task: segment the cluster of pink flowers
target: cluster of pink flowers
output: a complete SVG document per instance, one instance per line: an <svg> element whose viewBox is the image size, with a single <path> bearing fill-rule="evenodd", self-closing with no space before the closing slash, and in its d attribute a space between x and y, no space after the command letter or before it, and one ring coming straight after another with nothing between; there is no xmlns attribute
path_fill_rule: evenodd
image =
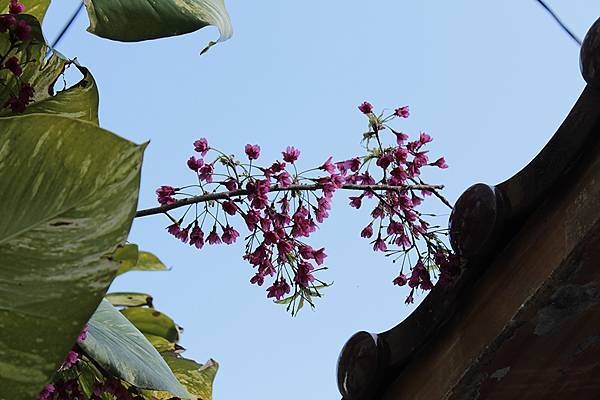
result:
<svg viewBox="0 0 600 400"><path fill-rule="evenodd" d="M422 168L430 166L447 169L443 156L431 162L425 146L433 139L423 132L415 141L408 141L408 135L391 128L387 123L396 118L408 118L409 107L399 107L389 116L375 115L371 104L365 101L358 109L369 118L369 130L364 136L364 154L336 162L330 156L321 166L298 173L297 163L302 153L291 145L283 151L281 159L262 165L256 164L261 152L260 145L245 145L245 156L241 160L212 148L205 137L194 142L195 154L187 160L187 167L196 175L197 183L183 187L161 186L156 191L158 202L167 209L177 209L180 201L186 201L187 209L179 219L167 214L173 223L166 228L169 233L183 242L200 249L207 243L211 245L235 243L240 235L232 219L237 216L244 222L249 234L245 238L245 253L243 257L256 269L249 282L261 286L267 278L273 279L267 290L267 297L285 302L294 312L305 301L312 305L311 297L319 295L318 289L327 285L314 275L322 269L326 255L324 248L315 248L304 242L329 215L333 194L340 189L358 190L362 193L349 198L351 207L362 208L365 201L373 201L372 220L361 232L361 236L370 240L374 250L404 257L399 275L392 281L398 285L410 284L412 290L408 301L412 301L414 289L430 290L433 285L430 266L435 265L440 272L440 282L449 283L456 274L457 268L447 267L456 264L440 236L445 230L432 227L417 209L425 197L437 192L437 187L425 184L421 179ZM418 262L408 267L410 278L404 272L405 262L411 252ZM393 145L384 146L383 132L390 132ZM197 193L190 193L191 188L197 189Z"/></svg>
<svg viewBox="0 0 600 400"><path fill-rule="evenodd" d="M83 392L79 385L79 382L77 378L65 380L59 380L51 384L46 385L42 391L38 396L38 400L67 400L84 398Z"/></svg>
<svg viewBox="0 0 600 400"><path fill-rule="evenodd" d="M77 362L81 358L76 346L74 346L72 350L70 350L62 364L61 368L66 369L72 368ZM78 336L77 340L77 344L82 343L87 337L87 333L88 329L87 324Z"/></svg>
<svg viewBox="0 0 600 400"><path fill-rule="evenodd" d="M109 394L109 398L113 398L117 400L145 400L145 398L139 394L138 394L136 389L132 387L126 388L119 380L113 379L107 379L106 381L94 384L90 400L100 400L106 398ZM168 400L180 400L176 397L173 397Z"/></svg>
<svg viewBox="0 0 600 400"><path fill-rule="evenodd" d="M77 379L62 380L58 379L56 381L45 386L38 396L38 400L64 400L82 398L83 394L80 387ZM59 370L60 371L64 371L69 370L76 366L82 355L78 351L77 345L75 345L68 353ZM86 325L78 335L76 344L79 344L86 340L88 332L88 326Z"/></svg>
<svg viewBox="0 0 600 400"><path fill-rule="evenodd" d="M432 162L425 147L434 139L422 131L416 140L410 141L408 135L389 126L388 122L395 118L406 118L410 115L408 106L397 108L390 116L374 115L372 104L365 102L359 106L359 110L369 118L369 131L365 134L366 148L375 161L376 169L381 177L377 182L400 188L399 190L389 190L378 193L367 191L357 197L350 197L352 207L361 208L363 198L375 198L376 204L370 213L372 220L361 232L361 237L373 240L373 249L402 259L400 273L393 281L394 285L403 286L408 284L411 290L406 300L407 304L414 302L414 290L419 288L425 291L433 289L432 273L439 272L438 280L441 285L446 285L454 280L459 272L459 259L451 253L440 236L445 234L447 230L433 227L417 209L424 201L424 197L433 195L434 191L427 188L411 189L411 185L424 185L421 176L422 168L431 166L443 169L449 168L443 156ZM381 137L384 131L392 132L396 145L383 147ZM415 254L415 264L410 264L410 254ZM370 148L372 142L378 143Z"/></svg>
<svg viewBox="0 0 600 400"><path fill-rule="evenodd" d="M8 34L11 45L6 54L0 54L0 71L5 70L10 71L16 81L14 92L4 105L4 107L10 107L14 113L23 113L32 100L34 93L34 89L30 83L21 81L20 77L23 73L23 66L27 61L21 62L16 55L10 55L13 50L17 51L21 43L30 39L32 30L31 26L23 19L19 19L17 16L25 10L25 6L17 0L10 0L9 7L10 14L0 15L0 33ZM5 88L10 86L0 78L0 82L4 84Z"/></svg>
<svg viewBox="0 0 600 400"><path fill-rule="evenodd" d="M144 400L145 398L133 387L127 387L119 380L112 378L107 378L103 381L94 383L92 390L91 396L89 396L89 400L99 400L109 398L119 400ZM77 378L60 380L54 383L46 385L42 391L38 396L38 400L68 400L88 398L84 393ZM176 396L168 400L180 400Z"/></svg>

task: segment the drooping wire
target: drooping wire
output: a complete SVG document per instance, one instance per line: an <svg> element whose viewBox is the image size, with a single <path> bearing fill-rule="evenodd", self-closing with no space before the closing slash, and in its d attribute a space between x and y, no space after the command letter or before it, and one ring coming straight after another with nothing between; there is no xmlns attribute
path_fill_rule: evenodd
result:
<svg viewBox="0 0 600 400"><path fill-rule="evenodd" d="M568 35L580 46L581 46L582 42L560 19L556 13L542 0L536 0L553 18Z"/></svg>
<svg viewBox="0 0 600 400"><path fill-rule="evenodd" d="M65 24L62 29L57 36L52 42L47 55L50 53L51 49L54 49L60 42L64 36L70 28L81 12L85 3L81 2L70 18Z"/></svg>
<svg viewBox="0 0 600 400"><path fill-rule="evenodd" d="M567 34L581 47L582 42L562 21L554 11L546 4L544 0L536 0L552 17ZM63 27L60 32L51 44L51 48L55 48L60 42L64 36L70 28L81 12L84 5L83 0L74 12L71 17Z"/></svg>

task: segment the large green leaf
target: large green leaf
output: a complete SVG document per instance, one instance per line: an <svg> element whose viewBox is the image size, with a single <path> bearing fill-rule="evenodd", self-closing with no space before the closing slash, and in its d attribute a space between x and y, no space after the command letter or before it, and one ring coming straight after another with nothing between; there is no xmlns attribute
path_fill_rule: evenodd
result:
<svg viewBox="0 0 600 400"><path fill-rule="evenodd" d="M144 146L138 146L90 123L60 116L31 114L22 116L0 118L0 245L0 378L1 398L15 400L33 399L60 364L83 326L93 313L119 268L118 263L107 256L126 240L136 208L142 158Z"/></svg>
<svg viewBox="0 0 600 400"><path fill-rule="evenodd" d="M192 32L209 25L218 27L220 34L219 41L224 41L230 38L232 34L231 22L223 0L84 0L90 22L88 31L102 37L122 41L138 41L178 35Z"/></svg>
<svg viewBox="0 0 600 400"><path fill-rule="evenodd" d="M86 340L81 343L81 347L88 356L92 358L106 370L123 380L139 388L166 391L178 397L191 397L184 387L180 384L167 364L158 352L137 328L107 301L104 299L88 323L88 334Z"/></svg>
<svg viewBox="0 0 600 400"><path fill-rule="evenodd" d="M26 5L25 13L31 15L35 17L40 21L42 21L50 4L50 0L24 0L21 2ZM1 4L2 4L0 13L8 13L8 8L9 0L2 0Z"/></svg>
<svg viewBox="0 0 600 400"><path fill-rule="evenodd" d="M179 381L187 390L195 398L203 400L212 400L212 387L218 368L218 363L212 359L203 365L189 359L184 358L173 352L162 353L165 360ZM155 392L154 397L161 399L169 399L169 395Z"/></svg>
<svg viewBox="0 0 600 400"><path fill-rule="evenodd" d="M143 333L162 337L176 344L179 340L179 331L174 321L166 315L154 309L146 308L127 308L121 311L126 318L130 321Z"/></svg>

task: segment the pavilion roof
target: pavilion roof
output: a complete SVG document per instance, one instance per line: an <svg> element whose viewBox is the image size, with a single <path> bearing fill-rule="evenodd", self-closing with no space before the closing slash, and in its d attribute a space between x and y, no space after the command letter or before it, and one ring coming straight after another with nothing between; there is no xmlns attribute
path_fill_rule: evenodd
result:
<svg viewBox="0 0 600 400"><path fill-rule="evenodd" d="M408 399L412 400L465 399L589 399L600 398L600 18L589 30L581 48L581 68L587 86L559 129L538 155L516 175L498 185L476 184L467 189L456 202L450 220L451 247L465 259L461 275L453 286L444 288L436 286L410 316L393 328L382 333L359 332L349 339L341 352L338 364L338 386L345 400Z"/></svg>

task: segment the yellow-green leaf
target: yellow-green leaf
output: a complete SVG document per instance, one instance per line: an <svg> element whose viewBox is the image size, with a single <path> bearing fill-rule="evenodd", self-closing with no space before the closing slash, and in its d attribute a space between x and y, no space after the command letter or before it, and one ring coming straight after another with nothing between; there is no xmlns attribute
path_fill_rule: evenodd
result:
<svg viewBox="0 0 600 400"><path fill-rule="evenodd" d="M165 360L179 381L194 398L205 400L212 400L212 390L213 384L218 368L218 363L211 359L203 365L189 359L184 358L174 352L161 353ZM170 398L168 394L164 393L154 393L154 397L160 400L166 400Z"/></svg>
<svg viewBox="0 0 600 400"><path fill-rule="evenodd" d="M129 307L152 306L153 297L148 294L143 293L127 292L114 292L106 295L106 299L114 306L121 307Z"/></svg>
<svg viewBox="0 0 600 400"><path fill-rule="evenodd" d="M118 273L120 275L126 272L135 270L142 271L164 271L169 270L162 262L158 257L151 253L143 251L139 251L137 261L134 263L122 263Z"/></svg>
<svg viewBox="0 0 600 400"><path fill-rule="evenodd" d="M183 349L175 343L173 343L162 337L154 335L148 334L143 334L155 348L160 352L173 351Z"/></svg>
<svg viewBox="0 0 600 400"><path fill-rule="evenodd" d="M126 308L120 312L130 321L143 333L162 337L176 344L179 340L179 331L174 321L166 315L154 309L146 308Z"/></svg>

